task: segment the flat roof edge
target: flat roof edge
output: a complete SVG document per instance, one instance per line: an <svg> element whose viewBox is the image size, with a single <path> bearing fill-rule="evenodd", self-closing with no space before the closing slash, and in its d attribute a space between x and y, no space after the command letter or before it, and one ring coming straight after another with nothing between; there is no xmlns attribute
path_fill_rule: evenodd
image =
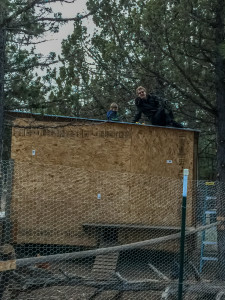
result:
<svg viewBox="0 0 225 300"><path fill-rule="evenodd" d="M139 126L152 127L161 128L174 129L179 130L192 131L200 133L200 130L188 128L182 128L163 126L158 126L154 125L137 123L125 122L112 121L99 119L93 119L77 117L72 116L52 115L37 113L10 110L5 112L6 113L6 117L11 115L15 117L21 117L19 118L26 117L35 117L42 120L46 120L48 119L52 120L59 121L59 118L62 121L70 121L75 120L96 122L103 123L112 123L123 124L127 124L135 126Z"/></svg>

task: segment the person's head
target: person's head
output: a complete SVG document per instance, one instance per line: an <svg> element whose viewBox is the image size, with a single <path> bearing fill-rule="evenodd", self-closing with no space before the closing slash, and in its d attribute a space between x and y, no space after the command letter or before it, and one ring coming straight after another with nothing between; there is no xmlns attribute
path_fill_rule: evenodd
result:
<svg viewBox="0 0 225 300"><path fill-rule="evenodd" d="M144 87L140 86L136 89L136 92L137 96L141 98L142 99L146 98L146 89Z"/></svg>
<svg viewBox="0 0 225 300"><path fill-rule="evenodd" d="M118 105L116 103L112 103L110 106L110 110L114 111L118 111Z"/></svg>

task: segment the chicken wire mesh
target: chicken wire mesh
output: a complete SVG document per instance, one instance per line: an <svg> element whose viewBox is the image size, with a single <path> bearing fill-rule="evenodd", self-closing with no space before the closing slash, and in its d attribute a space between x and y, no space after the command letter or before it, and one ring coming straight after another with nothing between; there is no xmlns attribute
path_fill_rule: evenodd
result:
<svg viewBox="0 0 225 300"><path fill-rule="evenodd" d="M0 291L0 299L56 299L178 299L178 281L180 273L180 237L182 194L182 179L155 177L139 174L98 171L78 169L66 166L46 165L25 162L3 161L1 165L0 189L1 201L1 223L0 270L1 274ZM222 216L218 217L218 210L223 211L224 186L218 182L188 181L186 216L186 227L183 299L196 298L223 299L225 291L220 277L223 273L223 239L220 235L223 231Z"/></svg>

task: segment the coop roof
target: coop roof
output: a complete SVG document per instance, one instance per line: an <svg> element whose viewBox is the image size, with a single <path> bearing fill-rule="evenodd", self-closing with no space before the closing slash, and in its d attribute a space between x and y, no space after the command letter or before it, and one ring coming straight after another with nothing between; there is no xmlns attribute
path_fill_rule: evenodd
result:
<svg viewBox="0 0 225 300"><path fill-rule="evenodd" d="M125 122L112 121L97 119L84 118L71 116L53 115L27 112L15 110L11 110L6 112L6 118L8 119L21 118L33 118L37 120L44 121L52 121L56 122L57 121L61 122L76 121L93 122L106 123L112 123L129 124L135 126L155 127L159 127L166 128L163 126L157 126L155 125L135 123ZM200 131L196 129L185 128L165 127L168 128L179 130L191 131L200 132Z"/></svg>

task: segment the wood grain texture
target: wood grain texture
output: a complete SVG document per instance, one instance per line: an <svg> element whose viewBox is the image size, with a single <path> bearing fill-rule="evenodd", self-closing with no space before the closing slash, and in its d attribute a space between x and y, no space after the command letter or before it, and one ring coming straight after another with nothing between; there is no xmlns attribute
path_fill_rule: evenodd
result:
<svg viewBox="0 0 225 300"><path fill-rule="evenodd" d="M14 236L14 241L18 243L43 243L81 245L90 246L95 245L95 238L89 236L83 231L82 224L91 223L137 224L163 226L180 226L182 191L182 174L184 167L190 170L189 180L195 179L196 159L196 139L195 132L175 129L131 124L111 123L97 123L89 121L63 122L38 121L33 118L18 118L13 121L11 155L15 162L12 201L12 220ZM195 198L190 185L187 212L187 226L194 226ZM122 231L119 235L119 241L141 240L148 234L139 232L134 234ZM101 194L101 200L96 196ZM35 149L35 155L31 154Z"/></svg>

